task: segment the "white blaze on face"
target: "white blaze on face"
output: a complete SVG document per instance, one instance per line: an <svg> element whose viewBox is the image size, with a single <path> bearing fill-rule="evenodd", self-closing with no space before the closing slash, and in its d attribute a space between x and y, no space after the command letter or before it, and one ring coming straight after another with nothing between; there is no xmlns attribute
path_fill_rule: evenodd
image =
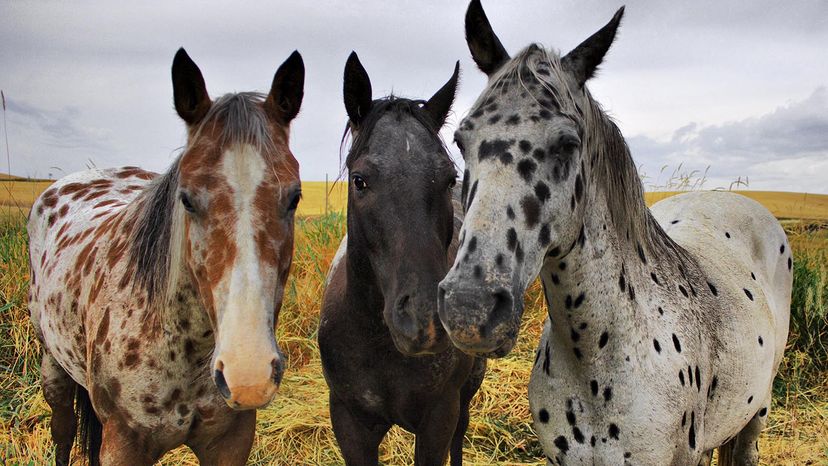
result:
<svg viewBox="0 0 828 466"><path fill-rule="evenodd" d="M221 172L232 189L233 206L236 211L235 242L237 253L231 269L225 274L214 298L218 322L214 369L221 370L231 394L228 403L234 407L258 407L267 404L275 394L278 387L273 380L274 361L279 358L273 333L274 288L279 285L274 271L264 270L260 261L255 236L260 222L254 209L253 202L258 188L264 178L265 171L269 169L260 153L249 145L242 145L224 154Z"/></svg>

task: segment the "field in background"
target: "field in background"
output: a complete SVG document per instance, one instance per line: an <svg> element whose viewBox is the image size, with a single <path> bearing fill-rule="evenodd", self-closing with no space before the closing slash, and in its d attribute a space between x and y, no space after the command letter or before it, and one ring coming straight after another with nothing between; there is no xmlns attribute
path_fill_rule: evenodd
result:
<svg viewBox="0 0 828 466"><path fill-rule="evenodd" d="M0 206L4 211L8 208L19 209L28 212L29 208L40 194L48 188L52 183L52 181L38 181L16 180L11 181L6 178L0 177Z"/></svg>
<svg viewBox="0 0 828 466"><path fill-rule="evenodd" d="M343 213L348 199L346 183L303 182L303 198L299 205L294 265L280 318L279 341L288 356L290 365L277 400L259 415L258 433L250 464L341 464L341 460L330 426L327 408L327 388L322 376L316 337L321 296L326 272L345 229ZM828 274L825 263L828 248L828 196L798 193L739 191L763 204L783 221L795 252L795 285L790 346L775 386L775 399L768 427L760 442L764 464L828 464L828 316ZM39 346L28 321L26 303L28 272L24 218L36 198L52 181L23 179L0 174L0 377L0 464L40 464L53 461L48 425L49 411L39 387ZM465 454L466 464L538 464L543 454L531 429L526 387L545 312L541 290L536 282L526 297L526 313L518 345L507 358L491 361L485 383L474 401ZM395 427L382 445L382 461L387 464L411 464L413 436ZM162 464L198 464L190 452L183 448L166 455ZM652 192L645 195L648 205L679 192Z"/></svg>
<svg viewBox="0 0 828 466"><path fill-rule="evenodd" d="M322 215L326 213L337 212L345 212L347 204L347 184L344 182L328 183L316 181L302 181L302 199L299 204L297 214L302 215Z"/></svg>
<svg viewBox="0 0 828 466"><path fill-rule="evenodd" d="M785 219L828 221L828 195L786 192L758 191L735 191L761 203L778 218ZM302 181L303 196L297 211L299 216L321 215L334 212L344 212L347 204L347 185L343 182ZM49 187L52 181L44 180L30 181L0 173L0 206L13 207L27 211L39 194ZM681 193L680 191L645 192L645 200L649 206L662 199Z"/></svg>
<svg viewBox="0 0 828 466"><path fill-rule="evenodd" d="M737 190L736 192L757 201L767 208L775 216L780 219L815 220L828 221L828 195L788 192L764 191L749 191ZM645 199L648 205L674 195L681 194L681 191L663 191L659 192L645 192Z"/></svg>
<svg viewBox="0 0 828 466"><path fill-rule="evenodd" d="M259 412L256 441L250 461L251 465L342 464L328 417L327 390L322 374L316 338L321 295L326 272L346 227L342 214L299 218L297 223L295 256L277 332L279 341L290 361L279 397L268 408ZM828 341L828 270L826 266L826 249L802 249L793 241L795 259L791 330L787 353L775 385L770 421L761 439L762 465L824 465L828 456ZM39 346L29 322L26 301L28 283L27 244L22 215L0 218L0 464L47 464L53 462L49 427L50 413L39 386ZM531 428L526 389L536 345L546 313L541 289L536 282L527 294L525 316L517 346L507 358L491 361L484 385L473 402L471 422L465 445L466 464L541 464L542 452ZM382 462L391 465L412 464L413 436L395 427L382 445ZM181 448L164 456L163 465L194 465L198 463L187 449ZM808 227L796 226L789 234L803 236L812 235Z"/></svg>

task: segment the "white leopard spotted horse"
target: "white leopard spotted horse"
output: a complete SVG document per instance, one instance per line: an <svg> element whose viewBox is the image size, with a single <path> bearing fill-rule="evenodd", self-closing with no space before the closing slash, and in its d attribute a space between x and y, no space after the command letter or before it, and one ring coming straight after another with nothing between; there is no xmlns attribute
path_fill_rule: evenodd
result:
<svg viewBox="0 0 828 466"><path fill-rule="evenodd" d="M641 184L623 136L584 87L608 49L621 19L623 9L604 27L564 57L533 44L511 59L491 28L478 0L473 0L466 15L466 38L477 65L490 76L488 85L455 135L466 163L463 200L466 213L460 236L462 243L454 266L440 285L440 317L454 344L465 351L500 356L509 352L517 337L526 287L540 274L549 310L529 387L529 400L536 430L550 464L595 464L694 465L708 461L713 449L719 447L721 464L758 464L757 438L767 418L772 382L782 357L788 331L792 258L785 234L773 216L758 203L733 193L699 192L672 197L646 209Z"/></svg>

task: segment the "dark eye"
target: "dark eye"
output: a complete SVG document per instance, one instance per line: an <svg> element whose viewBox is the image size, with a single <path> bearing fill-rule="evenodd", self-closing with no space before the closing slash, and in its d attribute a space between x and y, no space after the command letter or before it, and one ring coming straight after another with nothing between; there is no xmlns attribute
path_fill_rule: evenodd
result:
<svg viewBox="0 0 828 466"><path fill-rule="evenodd" d="M194 213L195 212L195 208L187 193L181 191L180 196L180 200L185 210L190 213Z"/></svg>
<svg viewBox="0 0 828 466"><path fill-rule="evenodd" d="M296 210L298 206L300 200L302 196L300 191L295 193L294 193L292 198L288 207L288 211L291 212Z"/></svg>
<svg viewBox="0 0 828 466"><path fill-rule="evenodd" d="M453 189L456 186L457 180L456 176L452 178L451 179L449 182L449 189Z"/></svg>
<svg viewBox="0 0 828 466"><path fill-rule="evenodd" d="M362 177L358 175L354 175L352 178L353 183L356 190L361 192L362 191L367 188L367 185L365 181Z"/></svg>
<svg viewBox="0 0 828 466"><path fill-rule="evenodd" d="M562 152L572 152L578 149L580 145L580 141L577 137L570 135L566 135L561 137L558 144Z"/></svg>

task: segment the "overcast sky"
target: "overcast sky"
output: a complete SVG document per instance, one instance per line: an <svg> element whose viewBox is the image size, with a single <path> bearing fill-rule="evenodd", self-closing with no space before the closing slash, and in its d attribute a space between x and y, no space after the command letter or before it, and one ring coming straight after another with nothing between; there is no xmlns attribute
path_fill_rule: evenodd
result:
<svg viewBox="0 0 828 466"><path fill-rule="evenodd" d="M449 143L455 127L485 85L485 76L474 67L464 40L463 21L467 1L371 1L220 2L130 1L2 1L0 5L0 86L7 99L6 117L12 174L53 178L89 166L138 165L156 171L166 170L184 141L184 127L173 109L170 67L175 50L183 45L201 69L212 97L234 91L267 90L276 69L295 48L303 55L306 67L305 97L301 113L293 124L291 144L305 180L333 179L339 171L339 145L346 118L341 95L342 70L349 51L356 49L373 82L375 97L389 93L427 99L449 78L455 60L460 59L462 72L459 95L443 134ZM725 187L738 177L748 177L751 189L828 192L828 2L823 0L771 1L702 0L690 2L630 1L618 36L597 78L588 83L593 95L618 122L649 185L660 184L682 162L685 171L709 168L707 188ZM585 0L483 1L485 10L504 45L513 54L532 41L567 52L609 20L621 2ZM3 156L0 171L8 171Z"/></svg>

